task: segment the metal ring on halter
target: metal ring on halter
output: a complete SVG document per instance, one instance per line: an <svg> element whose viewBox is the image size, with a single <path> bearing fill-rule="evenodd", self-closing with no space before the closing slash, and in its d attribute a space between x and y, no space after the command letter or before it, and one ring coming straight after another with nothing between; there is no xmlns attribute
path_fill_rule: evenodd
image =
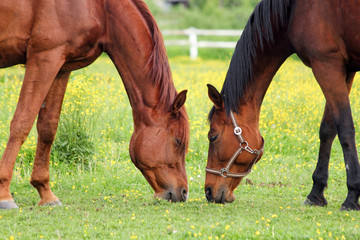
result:
<svg viewBox="0 0 360 240"><path fill-rule="evenodd" d="M220 168L220 176L224 177L225 179L227 176L228 170L226 168L222 168L221 170ZM226 173L226 175L223 174Z"/></svg>
<svg viewBox="0 0 360 240"><path fill-rule="evenodd" d="M242 129L239 127L235 127L234 130L234 134L238 136L242 134Z"/></svg>

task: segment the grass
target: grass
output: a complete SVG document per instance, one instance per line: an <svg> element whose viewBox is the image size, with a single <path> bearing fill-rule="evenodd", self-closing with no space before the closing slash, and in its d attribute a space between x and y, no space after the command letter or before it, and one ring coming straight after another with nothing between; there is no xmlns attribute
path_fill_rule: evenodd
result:
<svg viewBox="0 0 360 240"><path fill-rule="evenodd" d="M153 191L142 175L129 160L128 145L133 127L130 106L120 79L114 67L106 56L102 56L97 62L85 69L74 72L66 94L61 121L63 125L67 120L75 129L78 123L87 125L85 138L93 146L93 155L84 163L70 164L60 158L54 149L51 160L51 183L53 190L62 201L64 207L35 207L39 199L37 192L29 183L35 148L36 134L33 130L22 148L15 167L11 191L20 209L0 212L0 239L185 239L189 238L216 239L358 239L360 235L359 212L340 212L339 209L346 196L346 178L341 149L337 139L334 144L331 159L329 185L325 195L329 203L327 207L307 207L302 204L311 188L311 175L316 163L318 147L318 130L325 101L311 71L294 58L290 58L277 73L267 93L262 107L260 129L265 140L265 154L249 176L243 181L235 192L237 198L234 203L224 205L208 203L204 196L205 168L208 144L207 139L208 124L206 118L211 105L207 97L206 83L211 83L220 90L228 67L229 60L202 60L190 61L188 57L178 57L170 59L175 84L178 90L189 89L186 105L191 125L191 141L186 163L190 192L189 202L181 203L170 203L152 198ZM21 65L0 71L0 151L3 152L7 139L10 123L20 89L23 72ZM351 96L354 119L357 131L360 114L359 81L355 81ZM61 126L56 141L62 141L61 132L69 132ZM359 135L355 136L360 143Z"/></svg>

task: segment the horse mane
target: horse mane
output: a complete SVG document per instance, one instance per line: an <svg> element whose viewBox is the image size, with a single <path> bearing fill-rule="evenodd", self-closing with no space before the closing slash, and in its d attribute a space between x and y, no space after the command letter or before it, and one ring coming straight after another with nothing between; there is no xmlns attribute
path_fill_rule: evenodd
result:
<svg viewBox="0 0 360 240"><path fill-rule="evenodd" d="M170 111L173 102L175 98L177 93L174 85L172 81L172 77L167 55L162 35L156 22L148 7L144 1L132 0L144 18L146 22L152 35L153 45L153 49L151 54L148 60L148 65L150 66L150 70L148 74L149 79L152 79L155 85L159 86L159 104L165 107L166 110Z"/></svg>
<svg viewBox="0 0 360 240"><path fill-rule="evenodd" d="M152 79L155 85L159 86L159 104L165 108L165 110L170 111L172 110L172 105L174 101L177 94L172 78L171 70L170 68L162 35L156 22L148 7L144 1L132 0L146 21L150 30L152 34L153 46L153 50L148 60L148 65L150 66L150 70L148 74L149 79ZM185 130L189 128L187 113L183 106L177 113L175 117L182 120L179 123L179 129L183 131L180 134L181 141L184 143L183 146L187 146L189 141L188 136L188 132Z"/></svg>
<svg viewBox="0 0 360 240"><path fill-rule="evenodd" d="M275 33L284 27L291 11L291 7L295 0L262 0L256 7L251 15L239 40L236 45L224 83L221 92L227 114L231 111L237 112L241 101L244 97L245 90L253 80L253 65L256 61L258 56L259 50L264 51L265 46L273 46L275 43ZM209 115L210 120L212 116L215 108L212 108Z"/></svg>

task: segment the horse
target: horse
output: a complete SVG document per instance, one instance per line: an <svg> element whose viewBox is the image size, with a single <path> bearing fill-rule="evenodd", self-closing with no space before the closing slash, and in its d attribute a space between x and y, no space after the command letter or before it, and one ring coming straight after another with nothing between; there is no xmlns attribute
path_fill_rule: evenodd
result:
<svg viewBox="0 0 360 240"><path fill-rule="evenodd" d="M0 67L4 68L18 64L25 64L26 68L22 86L15 113L11 122L9 138L0 162L0 209L18 208L9 190L14 165L20 148L27 137L37 117L37 149L30 181L31 185L36 188L40 196L39 205L63 205L49 187L49 162L50 150L55 136L60 115L63 98L71 71L85 67L93 62L104 52L110 57L121 77L127 92L132 109L134 125L134 131L130 141L129 150L132 161L141 172L155 192L154 197L168 200L174 202L187 200L188 185L185 167L185 157L188 146L189 134L188 118L184 105L186 98L186 90L177 94L173 81L161 33L155 20L146 4L139 0L82 0L72 1L38 0L34 1L2 0L0 4Z"/></svg>
<svg viewBox="0 0 360 240"><path fill-rule="evenodd" d="M208 201L219 203L233 202L235 198L233 191L261 157L263 153L264 142L259 129L259 118L261 105L267 90L275 74L284 61L292 54L296 54L306 66L311 68L315 77L325 96L326 102L319 133L320 145L317 164L312 176L313 186L304 203L308 205L324 206L328 204L324 196L324 190L327 186L330 152L333 140L337 134L342 147L346 170L348 191L347 196L340 209L345 210L360 210L359 200L360 190L360 169L355 140L355 133L349 99L349 95L355 74L360 68L360 34L358 30L360 26L360 8L359 1L351 0L347 1L327 0L320 1L300 0L262 0L254 9L235 48L221 92L212 86L208 84L208 95L214 105L209 114L210 129L208 133L209 145L205 184L205 194Z"/></svg>

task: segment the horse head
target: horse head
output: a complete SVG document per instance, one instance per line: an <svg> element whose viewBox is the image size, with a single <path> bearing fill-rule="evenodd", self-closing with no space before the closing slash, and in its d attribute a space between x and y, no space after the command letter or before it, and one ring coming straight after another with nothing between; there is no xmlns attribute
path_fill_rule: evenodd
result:
<svg viewBox="0 0 360 240"><path fill-rule="evenodd" d="M210 129L208 135L209 142L208 159L206 171L205 188L206 197L209 201L219 203L233 202L235 198L233 191L240 183L243 177L249 174L254 164L261 158L263 150L263 140L256 128L252 128L252 123L248 123L245 119L240 119L239 114L235 114L231 111L229 116L226 112L221 95L213 86L208 85L208 92L210 100L214 103L214 108L210 116Z"/></svg>
<svg viewBox="0 0 360 240"><path fill-rule="evenodd" d="M186 89L177 95L169 112L165 114L157 111L150 112L151 118L147 120L143 118L140 125L136 126L130 142L130 155L133 162L142 173L155 192L154 197L168 200L173 202L186 201L188 196L188 188L187 177L185 169L185 157L188 146L189 130L186 113L183 107L186 99Z"/></svg>

